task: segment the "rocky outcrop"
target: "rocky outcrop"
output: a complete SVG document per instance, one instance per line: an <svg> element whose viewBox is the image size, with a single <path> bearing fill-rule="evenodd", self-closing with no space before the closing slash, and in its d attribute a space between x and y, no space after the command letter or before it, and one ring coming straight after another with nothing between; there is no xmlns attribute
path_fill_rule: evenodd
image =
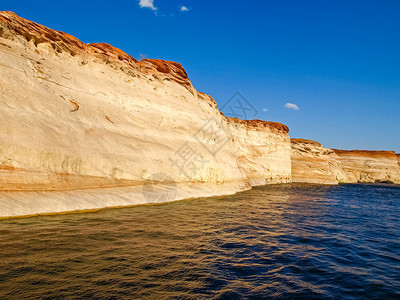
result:
<svg viewBox="0 0 400 300"><path fill-rule="evenodd" d="M286 158L291 156L289 132L288 127L279 123L256 120L247 121L234 118L228 118L229 130L232 134L233 138L232 146L237 156L239 166L252 185L257 185L281 182L291 182L291 162Z"/></svg>
<svg viewBox="0 0 400 300"><path fill-rule="evenodd" d="M327 184L348 183L373 183L377 182L392 183L400 183L400 169L398 161L398 155L391 151L363 151L355 150L351 151L331 149L324 148L319 142L300 139L292 139L292 177L293 182L321 183Z"/></svg>
<svg viewBox="0 0 400 300"><path fill-rule="evenodd" d="M340 182L345 182L346 178L338 155L331 149L325 148L319 143L315 141L302 139L291 139L292 153L292 181L295 182L307 183L326 184L336 184Z"/></svg>
<svg viewBox="0 0 400 300"><path fill-rule="evenodd" d="M346 182L353 182L366 183L377 182L400 183L400 170L396 154L392 151L366 151L352 150L354 151L338 150L334 149L335 153L339 156L339 160L341 161L343 170L346 176Z"/></svg>
<svg viewBox="0 0 400 300"><path fill-rule="evenodd" d="M343 151L324 148L319 142L301 139L290 140L287 127L283 124L258 120L243 120L225 117L219 110L216 101L210 96L195 90L183 66L175 62L147 59L139 61L119 49L104 43L85 44L72 36L21 18L10 12L0 12L0 212L0 217L28 215L83 210L171 201L187 198L230 194L263 184L295 182L328 184L366 182L389 182L400 183L400 156L393 152L377 151Z"/></svg>
<svg viewBox="0 0 400 300"><path fill-rule="evenodd" d="M0 19L0 148L0 217L92 209L106 207L168 201L192 197L228 194L248 189L257 184L291 182L290 141L287 127L281 124L256 120L248 121L227 118L221 114L213 98L195 90L182 66L174 62L145 59L140 62L122 51L107 44L86 44L69 35L21 18L11 12L0 12ZM141 191L147 181L156 186L167 183L167 190L175 189L174 197L159 197L154 193L146 194Z"/></svg>

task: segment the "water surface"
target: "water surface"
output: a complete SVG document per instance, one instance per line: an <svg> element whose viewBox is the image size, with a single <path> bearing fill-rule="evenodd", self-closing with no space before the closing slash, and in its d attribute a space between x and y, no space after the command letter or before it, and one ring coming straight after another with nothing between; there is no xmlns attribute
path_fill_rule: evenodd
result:
<svg viewBox="0 0 400 300"><path fill-rule="evenodd" d="M0 298L13 299L35 298L56 299L122 299L145 298L153 299L174 298L185 299L234 298L346 298L350 299L369 298L400 299L400 188L396 186L364 185L321 186L315 185L277 185L258 188L232 196L182 201L160 206L143 206L123 209L105 210L97 213L48 216L0 221Z"/></svg>

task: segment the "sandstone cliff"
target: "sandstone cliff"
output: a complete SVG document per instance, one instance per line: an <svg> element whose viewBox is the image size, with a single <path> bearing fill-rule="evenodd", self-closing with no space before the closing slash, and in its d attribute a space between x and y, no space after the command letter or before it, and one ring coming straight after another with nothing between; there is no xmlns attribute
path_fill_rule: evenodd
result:
<svg viewBox="0 0 400 300"><path fill-rule="evenodd" d="M151 203L157 203L195 197L230 194L263 184L295 182L329 184L367 182L389 182L400 183L400 155L386 151L345 151L324 148L319 142L301 139L290 139L287 126L278 123L255 120L244 120L224 117L212 97L196 90L183 67L175 62L147 59L139 61L115 47L104 43L86 44L72 36L21 18L10 12L0 12L0 217L83 210Z"/></svg>
<svg viewBox="0 0 400 300"><path fill-rule="evenodd" d="M387 182L400 183L400 170L396 154L392 151L361 151L357 150L349 151L334 149L335 153L339 156L339 160L342 162L342 166L347 178L345 182L358 182L362 183L379 182Z"/></svg>
<svg viewBox="0 0 400 300"><path fill-rule="evenodd" d="M278 123L255 120L248 121L235 118L228 118L229 130L233 136L233 149L235 153L238 153L237 158L239 166L252 185L261 185L271 183L291 182L291 162L287 158L291 156L290 141L288 134L289 130L287 126Z"/></svg>
<svg viewBox="0 0 400 300"><path fill-rule="evenodd" d="M386 182L400 183L400 167L395 153L391 151L358 151L360 150L349 151L324 148L320 143L314 141L299 139L292 139L292 178L293 182L317 183L327 184L348 183L363 183Z"/></svg>
<svg viewBox="0 0 400 300"><path fill-rule="evenodd" d="M290 143L287 127L281 124L258 121L244 121L227 118L219 112L216 102L209 96L195 90L182 66L174 62L145 59L140 62L122 51L107 44L86 44L69 35L21 18L10 12L0 12L0 123L0 210L0 216L21 215L100 208L104 207L168 201L191 197L227 194L248 189L257 184L291 182ZM172 187L177 187L176 196L167 199L155 197L154 201L142 193L143 182L159 182L166 178ZM76 190L91 189L83 193Z"/></svg>
<svg viewBox="0 0 400 300"><path fill-rule="evenodd" d="M324 148L320 143L314 141L302 139L291 139L292 151L292 178L293 182L328 184L335 184L346 181L346 177L343 170L342 165L337 154L331 149Z"/></svg>

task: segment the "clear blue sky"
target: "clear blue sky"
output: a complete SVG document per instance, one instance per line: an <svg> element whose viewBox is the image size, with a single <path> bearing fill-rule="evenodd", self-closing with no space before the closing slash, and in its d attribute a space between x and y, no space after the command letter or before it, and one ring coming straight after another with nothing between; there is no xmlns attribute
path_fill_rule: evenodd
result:
<svg viewBox="0 0 400 300"><path fill-rule="evenodd" d="M400 0L314 0L234 1L220 0L154 0L153 6L158 10L139 6L139 0L89 1L27 1L1 0L0 9L13 11L23 17L71 34L86 42L107 42L138 58L143 54L150 58L157 58L182 62L196 88L213 96L221 106L238 90L258 111L256 118L281 122L289 126L291 136L313 139L319 141L328 147L347 149L395 150L400 153ZM298 105L299 111L283 107L287 102ZM144 5L150 6L152 0L142 0ZM183 4L189 11L179 11Z"/></svg>

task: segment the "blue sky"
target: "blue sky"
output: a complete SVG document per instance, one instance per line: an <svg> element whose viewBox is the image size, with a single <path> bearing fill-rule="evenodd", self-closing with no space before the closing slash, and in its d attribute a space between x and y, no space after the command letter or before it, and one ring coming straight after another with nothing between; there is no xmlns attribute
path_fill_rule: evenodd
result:
<svg viewBox="0 0 400 300"><path fill-rule="evenodd" d="M149 0L79 1L71 0L66 2L1 0L0 9L13 11L23 17L71 34L86 42L107 42L138 58L143 56L180 62L186 69L194 86L199 90L212 95L221 107L238 90L258 111L255 118L281 122L289 126L291 136L317 140L327 147L346 149L392 150L400 151L400 1L379 0L314 0L239 1L193 0ZM285 108L286 103L296 104L299 109Z"/></svg>

